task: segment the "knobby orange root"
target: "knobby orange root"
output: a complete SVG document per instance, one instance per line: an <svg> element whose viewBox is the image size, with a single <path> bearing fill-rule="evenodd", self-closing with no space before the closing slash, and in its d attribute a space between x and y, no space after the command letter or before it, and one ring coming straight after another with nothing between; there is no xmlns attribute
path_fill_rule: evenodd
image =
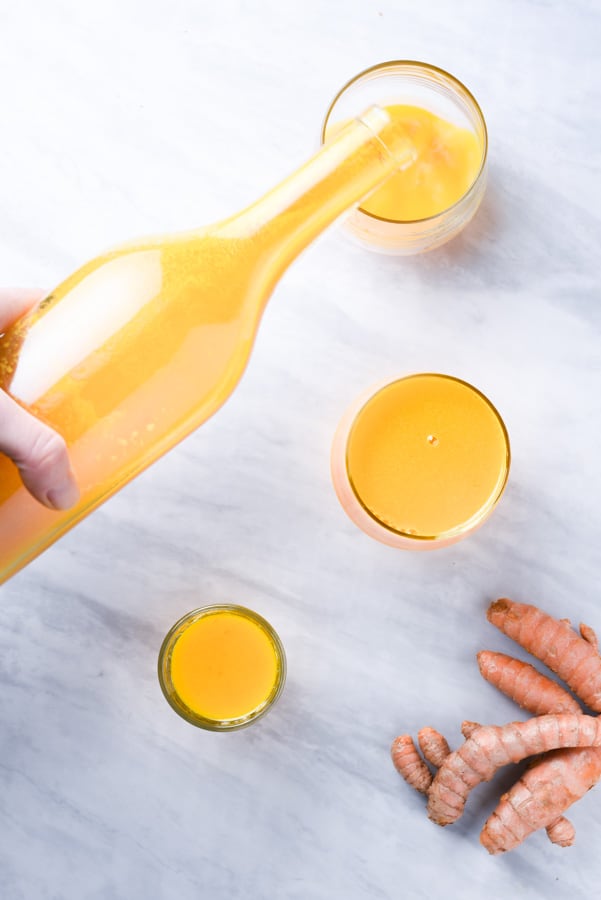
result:
<svg viewBox="0 0 601 900"><path fill-rule="evenodd" d="M559 750L545 755L533 764L512 788L501 799L499 804L482 829L480 840L492 855L516 848L529 834L545 826L549 840L561 846L570 846L575 840L575 831L571 823L561 814L595 785L601 776L601 748L584 748ZM582 713L580 705L567 691L526 663L498 653L484 651L478 654L478 664L483 677L524 708L535 715L569 712Z"/></svg>
<svg viewBox="0 0 601 900"><path fill-rule="evenodd" d="M571 695L555 682L538 672L533 666L505 654L488 651L482 651L476 654L481 675L490 683L512 699L521 707L536 715L555 713L582 713L580 705Z"/></svg>
<svg viewBox="0 0 601 900"><path fill-rule="evenodd" d="M538 716L523 722L515 722L502 726L482 726L474 731L459 750L452 752L446 759L436 775L428 792L428 817L439 825L447 825L457 820L462 813L470 791L481 782L490 780L498 769L510 763L517 763L530 756L565 747L601 747L601 721L596 717L571 714ZM543 827L548 823L540 823L537 827Z"/></svg>
<svg viewBox="0 0 601 900"><path fill-rule="evenodd" d="M422 753L426 760L438 769L451 751L448 743L442 734L430 727L424 727L418 733L418 742Z"/></svg>
<svg viewBox="0 0 601 900"><path fill-rule="evenodd" d="M575 830L562 813L601 778L601 718L584 716L577 700L555 682L540 673L532 666L504 654L482 651L478 656L478 664L484 678L536 717L526 722L518 722L503 726L483 726L465 720L460 727L466 740L459 751L451 752L443 736L431 728L420 729L418 739L424 758L439 771L434 778L408 734L393 743L393 760L403 777L428 796L428 813L431 819L441 825L449 824L461 817L470 789L492 777L499 767L531 756L536 757L519 781L504 795L482 830L481 842L493 854L513 849L534 831L544 828L551 842L566 847L574 842ZM491 604L488 614L489 620L538 658L568 683L576 695L595 711L601 709L601 663L595 631L583 624L578 635L567 620L557 620L534 607L504 599Z"/></svg>
<svg viewBox="0 0 601 900"><path fill-rule="evenodd" d="M551 842L563 847L571 846L574 842L575 838L575 831L571 822L561 815L557 820L546 828L547 833Z"/></svg>
<svg viewBox="0 0 601 900"><path fill-rule="evenodd" d="M503 598L492 603L487 614L488 620L556 673L589 708L597 713L601 712L601 664L595 632L589 626L581 625L579 634L573 630L568 620L558 620L532 605L519 603Z"/></svg>
<svg viewBox="0 0 601 900"><path fill-rule="evenodd" d="M558 821L563 817L562 813L595 785L601 775L601 755L594 747L576 750L564 749L549 753L526 771L515 785L501 799L497 807L485 824L481 832L480 841L492 855L512 850L537 829L545 828L551 841L566 847L573 842L575 832L570 822L558 828ZM567 826L570 825L570 841L566 840Z"/></svg>
<svg viewBox="0 0 601 900"><path fill-rule="evenodd" d="M392 759L395 766L407 783L421 793L427 793L433 780L432 774L422 759L410 735L401 735L394 740L391 750Z"/></svg>

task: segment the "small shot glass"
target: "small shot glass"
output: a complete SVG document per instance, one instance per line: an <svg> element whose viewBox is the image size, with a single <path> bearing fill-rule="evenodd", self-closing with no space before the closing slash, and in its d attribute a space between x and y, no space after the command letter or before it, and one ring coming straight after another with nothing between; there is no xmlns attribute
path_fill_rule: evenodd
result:
<svg viewBox="0 0 601 900"><path fill-rule="evenodd" d="M334 487L340 503L352 521L370 537L395 548L417 550L429 550L453 544L475 531L493 512L506 486L510 465L510 447L508 434L500 414L482 393L466 382L448 375L423 372L378 385L359 397L344 414L335 433L331 455L331 470Z"/></svg>
<svg viewBox="0 0 601 900"><path fill-rule="evenodd" d="M321 131L322 144L335 126L354 117L371 104L383 106L405 105L419 107L451 124L470 131L477 142L480 158L474 179L462 196L450 206L424 218L412 220L379 217L361 206L351 211L343 221L343 229L359 243L366 248L390 255L411 255L434 249L457 235L474 216L485 193L488 140L485 119L478 103L468 89L456 78L438 67L418 61L402 60L381 63L361 72L342 87L329 106Z"/></svg>
<svg viewBox="0 0 601 900"><path fill-rule="evenodd" d="M192 725L211 731L233 731L254 723L269 711L281 695L286 679L286 658L283 646L275 630L262 616L245 607L232 604L208 606L193 610L178 620L168 632L160 649L158 661L158 678L164 696L175 712Z"/></svg>

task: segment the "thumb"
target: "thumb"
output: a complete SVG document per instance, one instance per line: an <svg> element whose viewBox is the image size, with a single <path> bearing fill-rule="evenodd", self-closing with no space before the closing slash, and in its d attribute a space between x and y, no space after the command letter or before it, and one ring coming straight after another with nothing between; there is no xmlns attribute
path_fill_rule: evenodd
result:
<svg viewBox="0 0 601 900"><path fill-rule="evenodd" d="M79 492L71 469L65 441L61 436L22 407L4 392L0 390L0 450L12 459L19 469L24 485L35 498L45 505L53 509L68 509L76 503L79 497Z"/></svg>
<svg viewBox="0 0 601 900"><path fill-rule="evenodd" d="M40 289L2 288L0 291L0 332L4 331L25 313L46 296L47 292Z"/></svg>

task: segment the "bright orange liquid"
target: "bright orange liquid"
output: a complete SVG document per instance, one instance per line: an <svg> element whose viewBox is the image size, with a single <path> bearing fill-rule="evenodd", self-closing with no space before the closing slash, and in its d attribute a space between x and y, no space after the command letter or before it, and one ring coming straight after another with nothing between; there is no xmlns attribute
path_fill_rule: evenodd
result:
<svg viewBox="0 0 601 900"><path fill-rule="evenodd" d="M171 653L170 672L174 691L184 704L197 715L213 721L222 721L245 717L262 707L273 692L280 671L278 657L270 636L253 620L240 613L227 611L217 611L203 615L189 625L176 641Z"/></svg>
<svg viewBox="0 0 601 900"><path fill-rule="evenodd" d="M437 215L455 204L467 192L478 176L483 161L483 147L476 134L468 129L457 126L420 107L408 105L392 105L385 108L395 123L403 125L415 149L416 159L414 163L393 175L365 201L360 205L362 210L378 217L398 222L405 221L416 221Z"/></svg>
<svg viewBox="0 0 601 900"><path fill-rule="evenodd" d="M384 526L409 537L436 538L474 524L486 517L502 492L508 474L509 452L507 434L498 413L478 391L463 382L442 375L424 374L409 377L390 384L374 395L359 412L350 431L347 447L347 472L355 494L368 513Z"/></svg>
<svg viewBox="0 0 601 900"><path fill-rule="evenodd" d="M408 146L405 132L376 108L348 127L297 172L243 213L203 230L124 246L91 261L59 286L32 315L25 318L0 339L0 386L60 432L68 443L74 471L81 490L81 500L75 509L59 513L44 508L26 492L11 461L0 455L0 584L59 536L214 413L233 391L246 365L265 304L284 269L317 234L392 172Z"/></svg>
<svg viewBox="0 0 601 900"><path fill-rule="evenodd" d="M250 254L244 245L238 250L238 265L223 278L219 275L231 258L232 245L209 234L185 240L166 240L108 254L83 267L45 302L39 312L23 324L23 347L18 329L11 335L0 364L0 374L10 377L14 358L18 363L9 389L36 414L50 423L66 438L82 497L78 512L102 500L187 432L191 414L203 421L222 404L239 379L250 350L262 306L255 285L246 283ZM19 551L27 553L74 514L49 511L27 495L12 463L0 456L0 572ZM198 297L213 298L199 305Z"/></svg>

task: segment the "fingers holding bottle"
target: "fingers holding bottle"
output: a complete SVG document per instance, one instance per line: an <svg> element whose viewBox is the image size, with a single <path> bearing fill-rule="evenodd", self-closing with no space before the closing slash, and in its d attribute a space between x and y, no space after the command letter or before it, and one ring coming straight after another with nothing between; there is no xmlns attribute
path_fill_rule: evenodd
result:
<svg viewBox="0 0 601 900"><path fill-rule="evenodd" d="M68 509L76 503L79 497L79 491L71 467L65 441L59 434L24 408L5 392L0 389L0 451L13 460L19 470L24 485L37 500L48 507L57 510ZM7 289L0 292L0 334L44 297L44 291L33 289Z"/></svg>
<svg viewBox="0 0 601 900"><path fill-rule="evenodd" d="M0 333L7 329L18 319L43 299L46 293L43 289L29 288L4 288L0 290Z"/></svg>
<svg viewBox="0 0 601 900"><path fill-rule="evenodd" d="M0 450L12 459L18 468L24 485L35 498L48 507L59 510L69 508L76 503L79 497L79 491L70 464L66 443L60 435L22 407L4 392L0 390Z"/></svg>

